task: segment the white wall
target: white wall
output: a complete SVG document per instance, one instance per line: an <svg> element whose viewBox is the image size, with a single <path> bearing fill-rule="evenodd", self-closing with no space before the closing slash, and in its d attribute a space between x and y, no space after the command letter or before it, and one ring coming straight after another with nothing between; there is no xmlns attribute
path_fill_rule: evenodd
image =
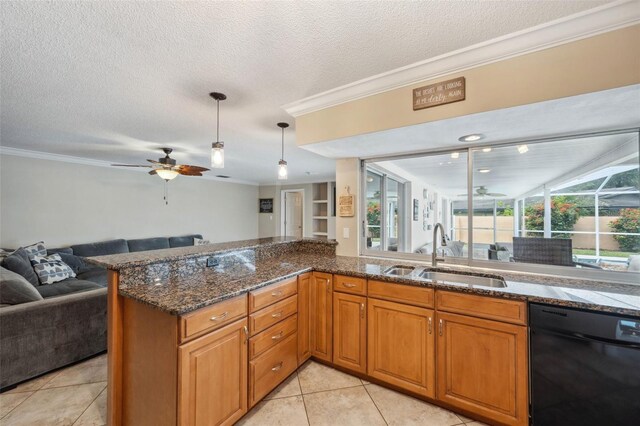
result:
<svg viewBox="0 0 640 426"><path fill-rule="evenodd" d="M254 186L207 180L201 178L180 176L169 183L169 205L165 205L163 198L164 180L142 172L27 158L8 155L0 155L0 247L12 248L42 240L50 247L120 238L126 239L201 233L205 238L215 242L255 238L258 234L258 187Z"/></svg>
<svg viewBox="0 0 640 426"><path fill-rule="evenodd" d="M259 225L259 238L267 237L281 236L281 218L280 214L281 206L281 190L287 190L302 189L304 192L303 230L303 237L312 237L312 230L313 184L276 185L265 185L259 187L259 198L274 198L274 210L272 214L268 213L259 213L258 221Z"/></svg>

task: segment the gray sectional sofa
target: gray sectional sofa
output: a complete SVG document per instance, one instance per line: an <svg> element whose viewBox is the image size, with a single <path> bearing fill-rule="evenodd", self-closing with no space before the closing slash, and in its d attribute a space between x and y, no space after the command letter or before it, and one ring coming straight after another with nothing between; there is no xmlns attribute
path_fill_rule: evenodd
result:
<svg viewBox="0 0 640 426"><path fill-rule="evenodd" d="M0 264L0 380L0 390L10 389L19 383L106 351L107 319L107 271L84 261L86 257L187 246L194 244L194 238L203 239L200 234L193 235L126 240L122 239L77 245L66 248L48 249L47 254L58 253L64 262L70 266L77 276L52 284L42 285L25 276L30 272L18 256L5 257Z"/></svg>

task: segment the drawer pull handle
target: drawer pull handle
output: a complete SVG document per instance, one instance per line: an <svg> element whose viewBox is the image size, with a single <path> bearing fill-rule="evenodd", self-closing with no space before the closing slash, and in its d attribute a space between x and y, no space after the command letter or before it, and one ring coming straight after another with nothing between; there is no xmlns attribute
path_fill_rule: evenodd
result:
<svg viewBox="0 0 640 426"><path fill-rule="evenodd" d="M439 322L439 335L442 336L443 334L443 329L444 323L442 319L440 319Z"/></svg>
<svg viewBox="0 0 640 426"><path fill-rule="evenodd" d="M363 303L360 304L360 308L361 318L363 318L364 320L365 314L365 304Z"/></svg>
<svg viewBox="0 0 640 426"><path fill-rule="evenodd" d="M282 331L277 334L272 336L272 340L277 340L281 338L283 334L283 332Z"/></svg>
<svg viewBox="0 0 640 426"><path fill-rule="evenodd" d="M431 334L432 334L432 319L430 316L428 319L428 333Z"/></svg>
<svg viewBox="0 0 640 426"><path fill-rule="evenodd" d="M347 288L351 288L356 287L356 284L350 283L342 283L343 286Z"/></svg>
<svg viewBox="0 0 640 426"><path fill-rule="evenodd" d="M244 325L243 330L245 334L245 344L248 341L249 337L248 327Z"/></svg>
<svg viewBox="0 0 640 426"><path fill-rule="evenodd" d="M278 318L282 316L282 312L281 311L276 313L275 313L270 316L273 318Z"/></svg>
<svg viewBox="0 0 640 426"><path fill-rule="evenodd" d="M279 363L275 365L275 366L270 369L274 372L275 372L279 371L282 367L283 366L283 362L279 362Z"/></svg>
<svg viewBox="0 0 640 426"><path fill-rule="evenodd" d="M212 321L216 321L221 320L227 317L228 313L228 310L220 315L216 316L213 316L209 319Z"/></svg>
<svg viewBox="0 0 640 426"><path fill-rule="evenodd" d="M281 291L275 291L271 293L272 297L278 297L282 296L283 292Z"/></svg>

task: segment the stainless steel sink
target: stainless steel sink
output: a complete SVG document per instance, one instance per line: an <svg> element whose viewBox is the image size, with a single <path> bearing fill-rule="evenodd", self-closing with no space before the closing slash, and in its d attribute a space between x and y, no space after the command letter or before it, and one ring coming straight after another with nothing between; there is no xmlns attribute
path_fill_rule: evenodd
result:
<svg viewBox="0 0 640 426"><path fill-rule="evenodd" d="M398 265L395 265L385 270L384 273L388 275L397 276L403 276L410 275L415 269L415 267Z"/></svg>
<svg viewBox="0 0 640 426"><path fill-rule="evenodd" d="M481 276L449 273L424 270L418 276L423 279L434 281L441 281L462 284L471 286L501 288L507 287L505 281L501 279Z"/></svg>

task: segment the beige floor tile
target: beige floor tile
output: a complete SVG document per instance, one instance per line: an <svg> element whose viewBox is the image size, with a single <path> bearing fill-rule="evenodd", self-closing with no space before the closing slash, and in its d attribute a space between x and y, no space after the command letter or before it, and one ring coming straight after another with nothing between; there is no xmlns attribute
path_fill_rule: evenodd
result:
<svg viewBox="0 0 640 426"><path fill-rule="evenodd" d="M30 396L34 393L32 390L31 392L13 393L6 393L0 394L0 418L5 416L12 410L27 399Z"/></svg>
<svg viewBox="0 0 640 426"><path fill-rule="evenodd" d="M408 426L412 425L433 426L450 426L460 424L462 422L455 413L420 400L385 388L374 384L370 384L365 387L387 422L391 426Z"/></svg>
<svg viewBox="0 0 640 426"><path fill-rule="evenodd" d="M301 395L301 390L298 378L296 373L294 373L286 380L282 383L266 397L265 396L265 400L270 400L270 399L286 397Z"/></svg>
<svg viewBox="0 0 640 426"><path fill-rule="evenodd" d="M242 419L237 424L237 426L297 426L308 425L308 423L302 396L296 396L292 397L275 399L267 401L263 401L258 404Z"/></svg>
<svg viewBox="0 0 640 426"><path fill-rule="evenodd" d="M384 420L363 386L335 390L310 394L303 396L310 424L313 426L321 426L325 425L330 426L340 425L359 426L367 426L386 425Z"/></svg>
<svg viewBox="0 0 640 426"><path fill-rule="evenodd" d="M466 426L488 426L487 424L477 421L471 421L470 423L466 423Z"/></svg>
<svg viewBox="0 0 640 426"><path fill-rule="evenodd" d="M106 355L102 355L67 368L63 370L44 385L41 389L47 389L56 387L92 383L107 381L107 366Z"/></svg>
<svg viewBox="0 0 640 426"><path fill-rule="evenodd" d="M107 424L107 392L106 387L95 400L89 406L73 425L76 426L103 426Z"/></svg>
<svg viewBox="0 0 640 426"><path fill-rule="evenodd" d="M369 381L362 379L361 380L362 384L365 385L371 384Z"/></svg>
<svg viewBox="0 0 640 426"><path fill-rule="evenodd" d="M37 378L28 381L19 385L15 388L2 394L8 394L19 393L38 390L60 373L61 370L49 373Z"/></svg>
<svg viewBox="0 0 640 426"><path fill-rule="evenodd" d="M322 391L338 389L362 385L361 380L324 365L311 361L303 365L298 371L298 377L301 389L303 394Z"/></svg>
<svg viewBox="0 0 640 426"><path fill-rule="evenodd" d="M59 426L72 425L75 421L91 403L106 387L105 382L39 390L12 411L3 419L3 423L14 426L29 425L36 425L43 426L54 425Z"/></svg>

